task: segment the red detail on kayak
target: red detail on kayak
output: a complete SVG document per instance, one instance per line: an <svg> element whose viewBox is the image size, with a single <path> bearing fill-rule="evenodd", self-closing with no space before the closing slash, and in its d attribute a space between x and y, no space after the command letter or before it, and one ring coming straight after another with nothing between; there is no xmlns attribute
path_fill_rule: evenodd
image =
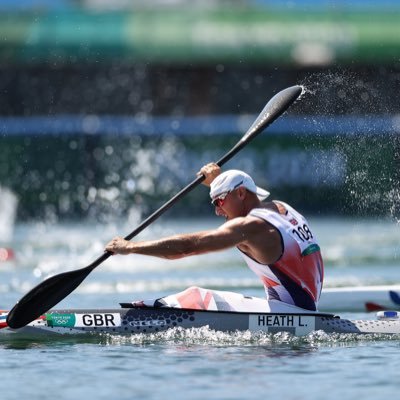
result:
<svg viewBox="0 0 400 400"><path fill-rule="evenodd" d="M376 303L370 302L366 302L365 305L366 310L370 312L376 311L380 311L385 310L385 307L382 306Z"/></svg>

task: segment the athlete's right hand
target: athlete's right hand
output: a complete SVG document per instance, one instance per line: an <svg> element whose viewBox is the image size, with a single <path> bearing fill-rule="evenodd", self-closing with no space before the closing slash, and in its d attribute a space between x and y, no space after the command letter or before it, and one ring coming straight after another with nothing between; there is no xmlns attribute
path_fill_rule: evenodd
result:
<svg viewBox="0 0 400 400"><path fill-rule="evenodd" d="M215 178L221 173L221 168L215 163L208 163L200 169L201 170L197 173L197 177L198 176L204 175L205 177L204 181L201 183L207 186L211 186L210 185Z"/></svg>

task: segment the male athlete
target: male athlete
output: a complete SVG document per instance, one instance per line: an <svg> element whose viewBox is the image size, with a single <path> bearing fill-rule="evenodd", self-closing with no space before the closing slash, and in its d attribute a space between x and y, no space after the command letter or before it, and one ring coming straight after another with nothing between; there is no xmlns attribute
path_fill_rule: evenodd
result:
<svg viewBox="0 0 400 400"><path fill-rule="evenodd" d="M116 254L139 254L174 259L237 247L241 253L248 266L262 281L266 294L266 299L243 296L235 293L191 287L180 293L159 299L152 304L184 308L266 312L281 312L316 311L322 287L324 271L320 248L307 220L299 213L286 203L279 201L261 202L269 196L269 192L256 186L252 178L247 174L238 170L231 170L221 173L220 167L213 163L204 166L199 173L205 176L204 184L210 187L210 196L217 215L225 217L226 222L216 229L172 236L158 240L131 242L118 237L107 243L106 250Z"/></svg>

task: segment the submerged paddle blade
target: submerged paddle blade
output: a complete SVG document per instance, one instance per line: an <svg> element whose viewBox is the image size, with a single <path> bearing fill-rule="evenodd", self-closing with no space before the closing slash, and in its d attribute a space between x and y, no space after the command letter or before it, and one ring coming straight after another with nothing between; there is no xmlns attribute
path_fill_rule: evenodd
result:
<svg viewBox="0 0 400 400"><path fill-rule="evenodd" d="M7 316L7 323L10 328L15 329L21 328L42 315L62 300L80 285L80 284L93 269L87 267L81 269L62 273L51 277L42 282L25 295L12 309Z"/></svg>

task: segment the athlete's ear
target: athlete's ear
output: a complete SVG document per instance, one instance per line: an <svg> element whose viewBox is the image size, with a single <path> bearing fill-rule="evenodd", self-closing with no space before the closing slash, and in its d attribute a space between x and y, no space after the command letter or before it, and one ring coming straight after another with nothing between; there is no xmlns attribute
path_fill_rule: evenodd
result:
<svg viewBox="0 0 400 400"><path fill-rule="evenodd" d="M247 193L247 189L243 186L238 188L238 194L240 199L242 200L246 197Z"/></svg>

